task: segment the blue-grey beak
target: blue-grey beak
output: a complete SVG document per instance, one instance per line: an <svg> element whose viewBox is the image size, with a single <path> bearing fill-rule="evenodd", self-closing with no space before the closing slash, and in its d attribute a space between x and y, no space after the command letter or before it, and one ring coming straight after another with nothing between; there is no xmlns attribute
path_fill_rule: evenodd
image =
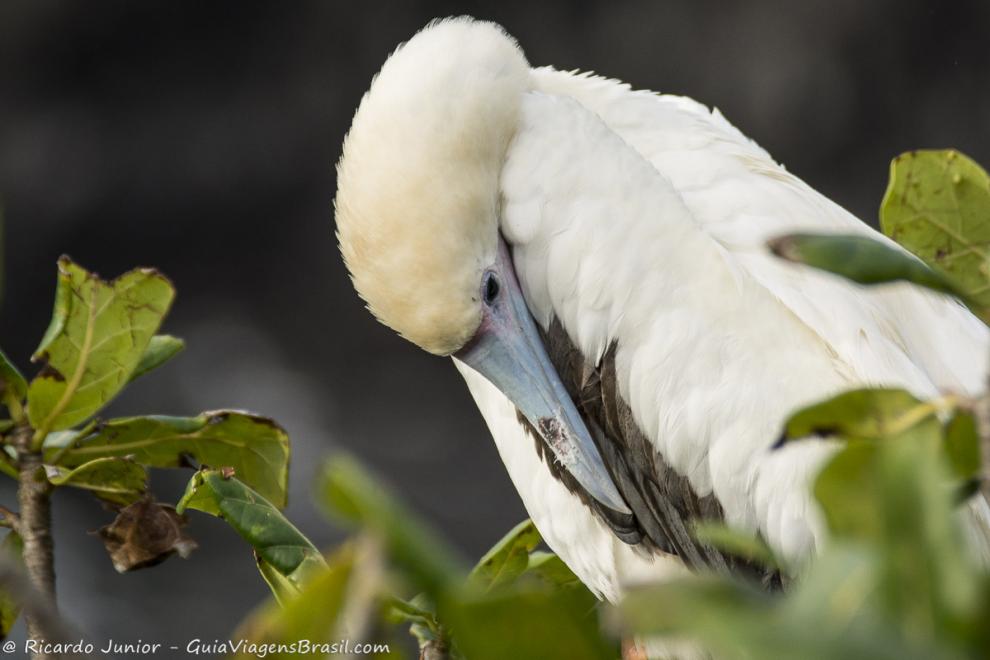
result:
<svg viewBox="0 0 990 660"><path fill-rule="evenodd" d="M507 245L500 235L497 261L484 275L481 290L483 319L475 336L454 356L484 376L508 398L538 432L556 459L577 481L587 493L604 506L621 513L631 513L611 478L587 427L580 416L551 362L517 281Z"/></svg>

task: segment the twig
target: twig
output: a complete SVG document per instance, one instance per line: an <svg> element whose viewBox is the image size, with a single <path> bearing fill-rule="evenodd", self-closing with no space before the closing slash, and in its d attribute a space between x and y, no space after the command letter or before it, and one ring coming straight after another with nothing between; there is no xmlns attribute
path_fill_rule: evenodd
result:
<svg viewBox="0 0 990 660"><path fill-rule="evenodd" d="M446 644L441 640L429 640L421 645L420 650L419 660L449 660L450 658Z"/></svg>
<svg viewBox="0 0 990 660"><path fill-rule="evenodd" d="M4 506L0 505L0 526L6 527L19 534L20 532L20 519L18 514Z"/></svg>
<svg viewBox="0 0 990 660"><path fill-rule="evenodd" d="M27 631L30 639L52 641L47 635L46 619L39 617L42 612L55 611L55 581L51 527L51 516L50 485L44 477L41 453L32 447L32 429L26 425L20 425L13 433L14 444L18 451L18 469L19 473L18 496L20 511L19 532L23 541L23 557L28 576L44 606L26 612ZM43 660L53 657L44 653L36 653L33 658Z"/></svg>

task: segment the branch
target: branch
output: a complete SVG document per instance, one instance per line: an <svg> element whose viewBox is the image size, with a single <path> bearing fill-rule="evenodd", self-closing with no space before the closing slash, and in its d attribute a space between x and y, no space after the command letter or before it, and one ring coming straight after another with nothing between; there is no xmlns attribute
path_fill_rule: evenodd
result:
<svg viewBox="0 0 990 660"><path fill-rule="evenodd" d="M41 452L32 448L32 429L25 424L17 427L13 434L13 442L18 451L18 468L19 472L18 497L20 510L19 531L23 540L23 557L28 577L33 585L39 599L39 606L26 612L27 632L30 639L53 641L46 633L51 632L43 613L48 611L55 612L55 581L51 527L51 506L50 495L51 487L44 475ZM35 654L36 660L52 657L46 654Z"/></svg>

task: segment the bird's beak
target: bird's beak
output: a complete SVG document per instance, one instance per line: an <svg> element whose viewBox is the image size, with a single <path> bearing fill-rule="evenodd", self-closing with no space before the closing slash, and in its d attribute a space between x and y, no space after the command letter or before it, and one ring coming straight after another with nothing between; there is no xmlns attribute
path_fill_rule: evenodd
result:
<svg viewBox="0 0 990 660"><path fill-rule="evenodd" d="M551 362L516 278L507 245L500 236L498 256L493 269L500 285L500 291L493 304L483 304L484 316L477 333L454 357L465 363L484 376L508 398L538 432L559 463L570 473L589 495L607 508L623 513L630 512L610 476L587 427L584 423Z"/></svg>

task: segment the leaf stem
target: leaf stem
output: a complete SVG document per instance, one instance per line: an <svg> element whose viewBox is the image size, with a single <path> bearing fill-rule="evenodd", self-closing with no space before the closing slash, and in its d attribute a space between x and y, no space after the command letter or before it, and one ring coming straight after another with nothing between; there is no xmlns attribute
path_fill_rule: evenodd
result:
<svg viewBox="0 0 990 660"><path fill-rule="evenodd" d="M29 579L51 609L55 608L55 582L53 544L51 529L51 487L43 473L41 453L33 447L31 426L21 425L13 433L14 444L18 451L18 498L20 509L19 531L23 540L23 558ZM44 640L45 624L29 612L27 616L27 631L30 639ZM54 656L43 653L34 653L35 660L43 660Z"/></svg>
<svg viewBox="0 0 990 660"><path fill-rule="evenodd" d="M22 403L9 387L4 387L3 392L2 399L5 406L7 407L13 421L18 425L26 423L26 417Z"/></svg>

